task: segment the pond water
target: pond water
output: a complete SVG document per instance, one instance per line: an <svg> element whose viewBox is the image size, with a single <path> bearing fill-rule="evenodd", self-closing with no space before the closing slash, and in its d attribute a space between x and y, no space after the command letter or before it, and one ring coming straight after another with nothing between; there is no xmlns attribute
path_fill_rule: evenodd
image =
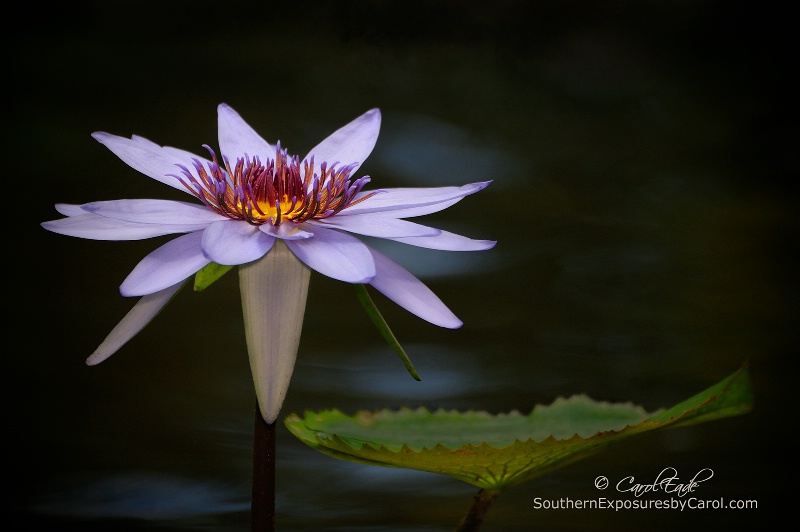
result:
<svg viewBox="0 0 800 532"><path fill-rule="evenodd" d="M89 368L82 362L132 305L116 288L138 261L162 241L92 242L48 233L37 224L58 217L52 204L138 197L185 198L128 168L89 136L97 130L146 138L201 154L203 142L216 147L216 104L227 101L265 138L302 154L335 129L374 106L384 117L376 149L360 170L376 187L457 185L492 179L489 188L419 222L498 243L491 251L451 254L371 241L426 282L465 323L460 330L439 329L374 296L423 379L415 382L372 326L347 285L313 274L300 351L283 414L336 407L348 413L401 406L509 412L578 393L613 402L634 402L651 411L678 403L750 363L758 406L751 414L695 427L649 434L503 494L488 515L484 530L556 530L749 528L780 498L782 441L776 412L789 385L785 362L794 351L793 271L786 250L797 223L786 179L789 159L777 112L780 77L740 38L765 20L715 2L599 6L501 2L489 14L483 3L330 2L313 8L303 2L274 12L258 4L235 2L221 10L212 2L121 3L85 2L49 13L36 27L15 36L16 134L12 177L37 199L14 198L17 221L7 232L24 251L8 278L10 373L6 440L11 446L13 517L48 530L248 530L254 397L245 348L236 274L229 274L203 294L184 290L145 330L104 364ZM353 464L328 458L303 445L279 424L276 517L279 530L453 531L477 490L457 480L426 473ZM759 510L677 511L536 510L534 499L597 499L596 476L649 478L672 466L686 480L705 467L715 471L698 498L758 500Z"/></svg>

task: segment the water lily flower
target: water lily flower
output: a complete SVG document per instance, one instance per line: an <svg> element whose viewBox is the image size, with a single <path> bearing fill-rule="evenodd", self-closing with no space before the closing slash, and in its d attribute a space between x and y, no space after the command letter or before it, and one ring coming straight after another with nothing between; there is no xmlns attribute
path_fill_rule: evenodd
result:
<svg viewBox="0 0 800 532"><path fill-rule="evenodd" d="M302 159L264 140L229 105L218 105L219 158L211 147L204 145L209 157L203 157L172 147L162 146L138 136L126 138L99 131L92 136L135 170L190 195L191 202L153 199L128 199L92 202L81 205L56 204L56 210L66 217L42 223L43 228L64 235L97 240L135 240L180 234L143 258L119 286L123 297L142 297L87 360L90 366L107 359L148 324L179 290L186 280L208 265L239 266L247 343L259 405L266 422L274 422L284 398L294 364L304 311L310 270L347 283L368 284L406 310L435 325L455 329L463 324L439 298L410 272L352 235L376 237L431 249L458 251L486 250L496 242L472 239L404 219L437 212L486 187L489 181L447 187L364 190L371 178L352 176L372 151L379 133L381 114L378 109L370 110L327 137Z"/></svg>

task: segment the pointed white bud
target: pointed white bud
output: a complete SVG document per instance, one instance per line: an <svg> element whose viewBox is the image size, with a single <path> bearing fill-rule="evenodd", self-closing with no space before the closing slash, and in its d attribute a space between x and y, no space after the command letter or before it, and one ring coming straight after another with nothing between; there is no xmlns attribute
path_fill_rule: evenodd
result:
<svg viewBox="0 0 800 532"><path fill-rule="evenodd" d="M262 416L267 423L274 423L278 416L286 394L293 371L301 334L311 270L297 259L284 243L278 239L271 250L260 259L239 267L240 284L247 348L259 407Z"/></svg>

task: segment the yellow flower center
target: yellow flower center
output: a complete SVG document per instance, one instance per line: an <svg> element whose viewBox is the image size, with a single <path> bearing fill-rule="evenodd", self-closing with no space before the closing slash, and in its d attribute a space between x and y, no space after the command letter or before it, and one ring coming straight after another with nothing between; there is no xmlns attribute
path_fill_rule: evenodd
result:
<svg viewBox="0 0 800 532"><path fill-rule="evenodd" d="M301 223L310 219L320 219L329 217L354 204L369 198L372 194L356 199L357 195L370 180L367 175L351 182L350 175L357 163L337 167L338 162L330 165L323 161L316 169L313 157L301 164L298 156L290 156L277 144L275 158L261 161L259 157L240 157L232 166L228 157L224 156L224 168L219 165L215 153L206 145L213 159L204 166L198 159L194 161L194 172L181 165L183 176L177 176L186 188L212 210L231 219L242 220L254 225L268 223L277 226L286 220Z"/></svg>

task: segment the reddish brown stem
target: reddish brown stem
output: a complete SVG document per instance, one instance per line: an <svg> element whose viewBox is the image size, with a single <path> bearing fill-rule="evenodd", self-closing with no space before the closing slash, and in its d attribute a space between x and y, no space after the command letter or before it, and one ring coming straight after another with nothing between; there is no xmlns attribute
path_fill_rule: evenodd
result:
<svg viewBox="0 0 800 532"><path fill-rule="evenodd" d="M258 406L256 403L255 415L252 498L251 503L251 532L273 532L275 528L275 466L276 444L276 428L274 423L270 424L266 423L261 414Z"/></svg>
<svg viewBox="0 0 800 532"><path fill-rule="evenodd" d="M489 509L499 492L488 492L482 489L473 497L473 502L468 512L463 519L456 532L477 532L480 528Z"/></svg>

